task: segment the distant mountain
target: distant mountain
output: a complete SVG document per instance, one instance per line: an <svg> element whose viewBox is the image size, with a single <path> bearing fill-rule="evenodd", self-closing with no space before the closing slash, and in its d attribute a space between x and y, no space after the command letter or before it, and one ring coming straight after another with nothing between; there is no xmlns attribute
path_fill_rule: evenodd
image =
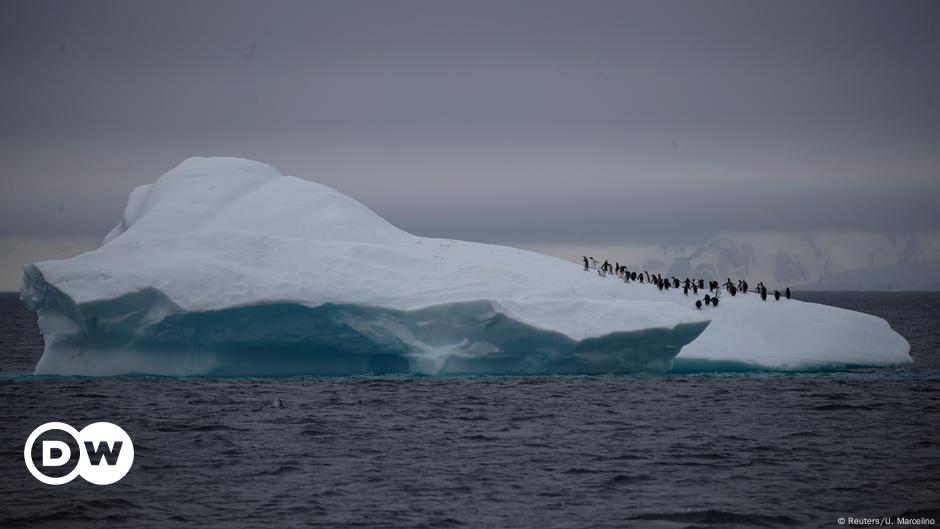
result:
<svg viewBox="0 0 940 529"><path fill-rule="evenodd" d="M805 290L878 290L882 291L893 290L940 290L940 259L921 262L901 263L856 269L827 276L807 285L800 287Z"/></svg>
<svg viewBox="0 0 940 529"><path fill-rule="evenodd" d="M664 246L658 254L648 256L646 262L636 264L649 271L679 277L693 276L708 279L747 278L752 284L762 280L769 288L790 286L805 289L864 290L940 290L940 238L932 234L895 234L822 232L799 234L726 234L697 245Z"/></svg>

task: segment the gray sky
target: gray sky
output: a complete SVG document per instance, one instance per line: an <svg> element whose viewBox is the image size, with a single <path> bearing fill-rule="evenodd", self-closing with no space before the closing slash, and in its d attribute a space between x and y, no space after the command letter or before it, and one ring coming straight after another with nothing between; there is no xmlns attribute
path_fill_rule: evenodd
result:
<svg viewBox="0 0 940 529"><path fill-rule="evenodd" d="M13 1L0 2L0 238L75 240L101 237L120 217L128 192L192 155L235 155L272 163L283 172L323 182L361 200L394 223L416 234L515 244L616 244L690 241L718 231L871 230L935 230L940 224L940 1L808 2L445 1L239 2Z"/></svg>

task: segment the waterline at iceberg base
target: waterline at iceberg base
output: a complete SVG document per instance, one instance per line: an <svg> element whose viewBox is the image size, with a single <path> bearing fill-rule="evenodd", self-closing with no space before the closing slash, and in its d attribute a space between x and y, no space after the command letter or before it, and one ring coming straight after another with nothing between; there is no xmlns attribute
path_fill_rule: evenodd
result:
<svg viewBox="0 0 940 529"><path fill-rule="evenodd" d="M338 375L374 373L466 374L590 374L669 370L678 354L704 366L729 362L768 369L811 369L835 365L883 366L910 363L909 344L880 318L826 306L794 301L762 304L755 296L728 299L717 309L697 311L687 296L581 271L578 265L539 254L508 247L414 236L395 227L358 202L324 185L280 174L269 165L236 158L190 158L155 182L132 191L123 217L100 248L69 259L34 263L25 267L20 299L37 314L46 349L34 372L40 374L85 375L149 374L168 375Z"/></svg>

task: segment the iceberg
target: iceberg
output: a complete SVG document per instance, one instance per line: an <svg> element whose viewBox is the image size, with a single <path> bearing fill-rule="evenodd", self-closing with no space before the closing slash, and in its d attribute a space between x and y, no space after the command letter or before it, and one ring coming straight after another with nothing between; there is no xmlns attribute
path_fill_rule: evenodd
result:
<svg viewBox="0 0 940 529"><path fill-rule="evenodd" d="M908 342L883 319L876 316L819 304L790 300L774 301L772 296L766 302L753 292L746 295L722 295L719 307L705 311L711 318L711 324L700 337L685 347L674 361L674 370L698 372L703 371L742 371L763 370L786 371L824 371L871 367L896 367L913 363Z"/></svg>
<svg viewBox="0 0 940 529"><path fill-rule="evenodd" d="M136 374L234 376L390 374L589 374L669 371L675 362L729 362L773 369L812 369L824 365L893 365L911 362L908 343L878 317L798 301L775 304L737 297L712 310L697 311L686 296L583 272L578 264L510 247L414 236L393 226L360 203L328 187L281 173L267 164L236 158L190 158L152 183L132 190L123 217L98 249L67 259L25 265L21 299L36 315L46 345L35 374L88 375Z"/></svg>

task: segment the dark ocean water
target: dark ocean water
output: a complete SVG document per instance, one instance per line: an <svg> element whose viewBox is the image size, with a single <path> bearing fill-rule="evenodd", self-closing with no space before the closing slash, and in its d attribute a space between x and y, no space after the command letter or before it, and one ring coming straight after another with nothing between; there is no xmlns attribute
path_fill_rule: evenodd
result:
<svg viewBox="0 0 940 529"><path fill-rule="evenodd" d="M838 517L912 516L940 519L940 293L812 293L796 297L874 313L885 318L912 343L913 368L812 374L715 374L612 377L350 378L225 379L121 378L45 378L28 376L43 348L34 319L11 294L0 296L0 527L491 527L838 527ZM26 437L36 426L55 419L79 428L99 420L120 424L135 442L136 458L130 473L114 486L98 487L79 480L59 487L43 485L27 474L22 452Z"/></svg>

